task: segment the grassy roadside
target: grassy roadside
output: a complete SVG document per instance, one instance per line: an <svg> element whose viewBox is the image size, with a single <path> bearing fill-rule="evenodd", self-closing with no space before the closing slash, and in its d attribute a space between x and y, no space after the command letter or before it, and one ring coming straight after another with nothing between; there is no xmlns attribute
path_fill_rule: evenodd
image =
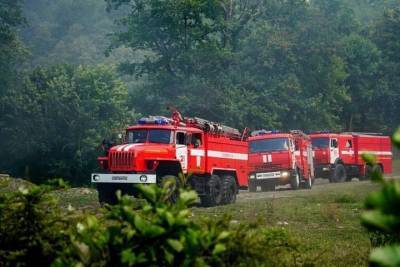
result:
<svg viewBox="0 0 400 267"><path fill-rule="evenodd" d="M316 186L313 190L287 191L273 193L255 193L259 194L267 194L267 197L241 201L234 205L204 209L205 208L193 208L194 218L200 218L204 216L217 217L225 213L230 214L234 222L255 222L266 225L284 227L290 232L293 238L297 239L303 248L301 252L308 262L313 262L318 266L366 266L370 248L368 233L360 226L360 215L362 211L365 197L371 192L378 189L378 186L369 182L356 182L341 184L327 184Z"/></svg>
<svg viewBox="0 0 400 267"><path fill-rule="evenodd" d="M193 220L200 220L206 216L210 218L216 218L229 214L232 223L250 222L270 226L285 228L300 245L299 253L306 262L311 262L318 266L366 266L370 248L369 235L360 224L360 216L363 210L363 204L366 197L370 192L378 190L379 185L367 181L363 182L353 180L353 182L336 184L331 184L319 180L312 190L285 190L274 192L264 192L253 193L241 192L236 204L210 208L192 207ZM101 211L97 199L97 193L94 189L86 188L73 188L53 191L60 201L60 205L65 208L72 207L84 212L97 214ZM18 179L0 178L0 194L8 191L17 190L19 186L30 186L28 182ZM400 176L400 161L396 159L393 163L394 174L389 177ZM297 265L294 259L293 265Z"/></svg>

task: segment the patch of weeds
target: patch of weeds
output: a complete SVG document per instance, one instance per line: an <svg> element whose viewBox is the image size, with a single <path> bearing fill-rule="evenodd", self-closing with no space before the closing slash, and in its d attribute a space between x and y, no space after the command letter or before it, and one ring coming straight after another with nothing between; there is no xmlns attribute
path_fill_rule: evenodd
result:
<svg viewBox="0 0 400 267"><path fill-rule="evenodd" d="M331 204L321 206L321 213L322 217L326 219L328 221L332 221L336 223L339 223L341 220L341 215L339 207L336 203L329 203Z"/></svg>
<svg viewBox="0 0 400 267"><path fill-rule="evenodd" d="M335 203L356 203L358 202L355 196L351 194L341 194L343 195L339 195L335 197L334 202Z"/></svg>

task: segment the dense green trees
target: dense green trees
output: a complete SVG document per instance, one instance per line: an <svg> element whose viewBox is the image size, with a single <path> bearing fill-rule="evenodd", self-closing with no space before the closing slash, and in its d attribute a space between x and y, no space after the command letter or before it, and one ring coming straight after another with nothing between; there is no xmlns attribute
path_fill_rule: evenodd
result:
<svg viewBox="0 0 400 267"><path fill-rule="evenodd" d="M186 115L195 115L226 123L238 127L318 130L322 129L391 132L400 122L400 84L399 76L400 70L400 3L396 0L285 0L175 0L161 1L123 0L89 1L67 0L54 1L44 0L8 1L0 0L0 111L0 139L4 148L1 155L0 169L34 177L60 175L77 180L95 167L95 148L101 138L114 128L122 127L132 110L144 114L167 114L166 105L176 106ZM116 77L114 64L121 77Z"/></svg>
<svg viewBox="0 0 400 267"><path fill-rule="evenodd" d="M11 170L30 178L47 177L68 177L73 183L87 183L89 179L79 180L83 177L88 177L90 171L97 167L95 160L101 151L99 147L103 137L121 129L131 116L126 107L127 89L125 85L117 79L113 68L109 66L85 67L81 66L75 67L61 65L47 69L39 68L34 70L27 76L18 89L9 94L9 98L13 102L9 104L13 107L9 112L3 127L1 137L4 143L0 157L0 166L12 166Z"/></svg>

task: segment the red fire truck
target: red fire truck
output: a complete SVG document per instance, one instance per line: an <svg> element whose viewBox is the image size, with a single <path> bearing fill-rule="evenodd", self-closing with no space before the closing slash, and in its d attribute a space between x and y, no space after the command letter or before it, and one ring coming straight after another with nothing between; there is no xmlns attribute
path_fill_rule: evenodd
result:
<svg viewBox="0 0 400 267"><path fill-rule="evenodd" d="M310 137L298 130L294 130L287 133L282 133L275 131L258 130L252 133L252 135L249 139L249 183L248 187L250 192L255 192L259 185L263 191L275 190L275 185L291 184L292 189L298 189L299 187L310 188L312 187L314 176L314 172L312 150Z"/></svg>
<svg viewBox="0 0 400 267"><path fill-rule="evenodd" d="M125 143L110 148L106 156L97 158L104 172L92 174L91 181L97 184L100 202L114 203L116 199L115 193L117 189L127 194L134 194L132 184L162 184L171 179L179 188L180 182L179 176L187 177L187 182L199 195L201 202L204 206L211 206L235 202L239 187L247 187L247 139L236 129L213 122L198 118L184 118L175 110L171 118L152 116L140 119L137 125L128 127L126 131ZM172 202L176 196L177 190L173 190L176 194L172 194Z"/></svg>
<svg viewBox="0 0 400 267"><path fill-rule="evenodd" d="M363 153L368 153L376 155L377 159L377 171L385 173L391 173L392 169L392 150L390 137L379 134L371 133L361 133L353 132L339 133L317 132L310 134L312 142L315 160L315 171L317 177L328 178L330 182L339 182L350 181L353 177L357 177L361 179L367 179L373 168L364 163L361 157Z"/></svg>

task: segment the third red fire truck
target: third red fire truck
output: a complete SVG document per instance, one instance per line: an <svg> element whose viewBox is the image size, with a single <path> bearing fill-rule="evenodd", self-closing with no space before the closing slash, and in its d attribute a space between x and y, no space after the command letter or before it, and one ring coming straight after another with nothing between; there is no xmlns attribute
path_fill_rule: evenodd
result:
<svg viewBox="0 0 400 267"><path fill-rule="evenodd" d="M361 179L367 179L373 168L365 164L362 159L362 154L367 153L375 155L377 159L377 171L384 173L392 173L392 154L391 141L389 136L384 136L380 134L351 132L343 133L318 132L310 134L312 142L315 160L315 167L316 177L328 178L330 182L339 182L350 181L353 177L357 177Z"/></svg>
<svg viewBox="0 0 400 267"><path fill-rule="evenodd" d="M107 151L107 155L97 158L104 172L92 174L92 182L97 184L100 202L114 203L116 199L115 194L116 190L120 190L124 193L133 193L133 184L162 184L171 179L178 185L180 184L178 176L187 176L189 185L197 191L203 205L210 206L235 202L239 187L247 187L247 139L236 129L213 122L198 118L182 118L178 111L174 111L172 118L157 116L146 117L139 120L138 125L128 127L126 131L126 139L124 144L112 147Z"/></svg>
<svg viewBox="0 0 400 267"><path fill-rule="evenodd" d="M294 130L287 133L282 133L275 131L270 131L260 130L252 133L252 135L249 139L249 191L254 193L257 189L257 185L261 187L262 191L266 191L275 190L275 185L291 184L292 189L297 189L300 187L311 188L313 183L314 175L313 159L311 141L307 135L298 130Z"/></svg>

